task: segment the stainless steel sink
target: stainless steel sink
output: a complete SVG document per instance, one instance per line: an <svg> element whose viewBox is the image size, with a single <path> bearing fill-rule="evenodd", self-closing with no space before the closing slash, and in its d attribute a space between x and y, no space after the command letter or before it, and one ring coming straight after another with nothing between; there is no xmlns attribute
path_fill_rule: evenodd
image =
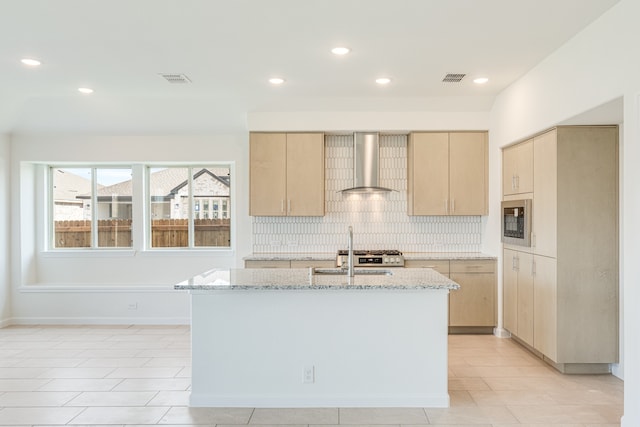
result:
<svg viewBox="0 0 640 427"><path fill-rule="evenodd" d="M311 275L347 275L347 270L340 268L311 268ZM365 269L358 268L354 269L354 275L384 275L388 276L393 275L392 271L385 269Z"/></svg>

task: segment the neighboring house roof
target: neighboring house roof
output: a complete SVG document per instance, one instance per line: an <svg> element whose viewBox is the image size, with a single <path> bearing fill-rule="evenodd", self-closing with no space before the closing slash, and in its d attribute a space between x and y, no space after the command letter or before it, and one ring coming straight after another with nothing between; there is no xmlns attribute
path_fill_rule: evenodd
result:
<svg viewBox="0 0 640 427"><path fill-rule="evenodd" d="M204 168L194 174L193 178L196 180L204 174L207 174L224 185L229 187L230 178L228 175L221 177L211 171L211 170ZM170 192L165 197L179 193L177 192L181 189L187 185L187 181L185 180L178 185L172 188ZM227 170L222 170L223 172Z"/></svg>
<svg viewBox="0 0 640 427"><path fill-rule="evenodd" d="M59 202L63 201L70 202L78 202L78 196L91 191L91 180L72 173L68 170L58 168L52 170L53 186L53 200Z"/></svg>
<svg viewBox="0 0 640 427"><path fill-rule="evenodd" d="M182 188L187 185L188 180L185 178L188 168L180 168L170 167L152 173L151 178L156 189L165 189L161 195L156 194L152 195L154 199L170 199ZM99 188L98 193L98 199L103 200L111 199L116 194L119 201L130 200L132 195L132 179L115 184ZM230 182L229 172L228 168L203 168L194 174L195 179L206 173L229 188ZM92 196L89 190L85 194L81 194L75 197L81 199L88 199Z"/></svg>

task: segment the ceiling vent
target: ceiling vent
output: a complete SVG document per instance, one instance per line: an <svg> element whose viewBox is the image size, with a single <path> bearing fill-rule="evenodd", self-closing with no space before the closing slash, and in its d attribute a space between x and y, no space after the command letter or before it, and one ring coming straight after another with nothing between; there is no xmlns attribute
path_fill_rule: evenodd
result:
<svg viewBox="0 0 640 427"><path fill-rule="evenodd" d="M446 74L442 81L442 82L451 83L457 83L462 81L462 79L467 75L465 74L447 73L449 74Z"/></svg>
<svg viewBox="0 0 640 427"><path fill-rule="evenodd" d="M191 83L191 81L187 76L183 74L170 73L168 74L158 74L162 77L167 81L172 84L186 84Z"/></svg>

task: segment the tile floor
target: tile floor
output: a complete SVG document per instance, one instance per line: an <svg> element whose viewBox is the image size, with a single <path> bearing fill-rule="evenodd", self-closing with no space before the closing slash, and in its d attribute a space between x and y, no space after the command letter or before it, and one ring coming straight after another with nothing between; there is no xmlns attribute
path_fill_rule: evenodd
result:
<svg viewBox="0 0 640 427"><path fill-rule="evenodd" d="M328 427L336 425L402 427L425 425L436 426L513 427L519 426L596 427L618 426L622 414L623 384L613 376L564 376L551 369L510 340L486 336L450 336L449 368L451 405L449 409L397 408L326 408L308 409L192 408L187 407L190 383L190 339L188 326L146 326L15 326L0 330L0 426L119 425L206 425L231 426L241 424L299 427Z"/></svg>

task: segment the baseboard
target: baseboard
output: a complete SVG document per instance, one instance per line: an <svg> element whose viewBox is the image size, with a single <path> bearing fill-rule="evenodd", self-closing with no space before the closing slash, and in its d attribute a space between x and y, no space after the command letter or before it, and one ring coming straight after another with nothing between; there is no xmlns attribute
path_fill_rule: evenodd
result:
<svg viewBox="0 0 640 427"><path fill-rule="evenodd" d="M565 374L611 374L611 363L557 363L516 336L512 336L513 340L534 355L559 372Z"/></svg>
<svg viewBox="0 0 640 427"><path fill-rule="evenodd" d="M11 320L12 319L2 319L4 320L0 320L0 329L7 327L13 324Z"/></svg>
<svg viewBox="0 0 640 427"><path fill-rule="evenodd" d="M462 334L492 334L494 328L491 326L449 326L448 331L449 335Z"/></svg>
<svg viewBox="0 0 640 427"><path fill-rule="evenodd" d="M270 395L266 396L256 395L245 395L237 396L201 394L192 392L190 398L190 407L240 407L263 408L326 408L379 407L396 408L400 407L423 408L449 408L450 400L448 393L427 395L387 396L349 396L311 395L307 396L293 395Z"/></svg>
<svg viewBox="0 0 640 427"><path fill-rule="evenodd" d="M190 325L190 317L18 317L7 320L10 322L5 326L14 325Z"/></svg>
<svg viewBox="0 0 640 427"><path fill-rule="evenodd" d="M503 328L497 328L497 327L493 329L493 335L499 338L511 338L512 336L512 334L507 330Z"/></svg>

